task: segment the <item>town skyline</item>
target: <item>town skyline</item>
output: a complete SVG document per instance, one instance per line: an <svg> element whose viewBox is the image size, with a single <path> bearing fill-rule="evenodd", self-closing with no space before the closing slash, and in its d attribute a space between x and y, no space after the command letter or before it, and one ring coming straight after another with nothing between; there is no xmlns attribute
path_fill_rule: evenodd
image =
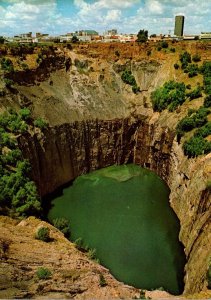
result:
<svg viewBox="0 0 211 300"><path fill-rule="evenodd" d="M95 1L81 0L18 0L0 0L0 35L9 36L13 36L22 32L46 32L52 35L60 35L64 33L80 30L90 29L95 30L101 34L110 29L115 28L121 33L136 33L142 28L148 30L150 34L169 34L173 34L174 30L174 19L176 15L185 15L185 23L184 34L197 34L211 31L211 22L210 18L211 8L211 2L202 0L197 0L193 1L187 0L124 0L99 0Z"/></svg>

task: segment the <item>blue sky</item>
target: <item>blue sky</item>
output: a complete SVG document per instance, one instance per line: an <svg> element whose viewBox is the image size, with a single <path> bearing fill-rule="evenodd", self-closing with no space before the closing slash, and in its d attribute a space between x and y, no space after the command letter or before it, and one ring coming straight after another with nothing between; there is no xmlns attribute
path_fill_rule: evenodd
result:
<svg viewBox="0 0 211 300"><path fill-rule="evenodd" d="M149 34L156 33L169 33L169 30L173 34L175 14L183 14L185 17L185 34L197 34L201 32L211 32L211 0L0 0L0 35L11 36L16 34L30 31L35 32L49 33L55 35L83 29L93 29L101 33L109 29L116 28L119 33L136 33L141 29L149 29Z"/></svg>

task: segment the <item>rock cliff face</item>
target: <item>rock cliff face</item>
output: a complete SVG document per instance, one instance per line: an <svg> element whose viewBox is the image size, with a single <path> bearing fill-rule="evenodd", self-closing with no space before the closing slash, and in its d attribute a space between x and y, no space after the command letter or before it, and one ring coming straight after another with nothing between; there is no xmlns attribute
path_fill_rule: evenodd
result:
<svg viewBox="0 0 211 300"><path fill-rule="evenodd" d="M147 121L139 116L135 119L118 119L111 121L92 121L76 122L72 124L66 124L48 129L43 134L39 133L32 136L21 137L19 141L26 157L30 159L33 167L32 175L38 186L41 196L46 195L62 185L87 172L114 164L134 163L152 169L167 182L171 190L170 202L180 221L181 225L180 239L184 245L187 259L185 282L185 293L197 292L207 287L206 274L209 256L210 234L210 195L206 188L206 183L210 175L210 165L211 155L197 159L188 160L183 154L181 147L176 141L174 133L166 127L160 127L159 122Z"/></svg>
<svg viewBox="0 0 211 300"><path fill-rule="evenodd" d="M31 107L34 117L40 116L48 120L51 126L42 132L38 131L18 138L25 157L29 159L32 165L32 176L35 181L42 196L52 192L59 187L84 173L114 164L134 163L152 169L165 180L171 189L170 202L181 223L180 239L184 245L187 259L185 282L185 293L189 294L206 288L206 273L208 264L211 241L210 214L210 192L205 188L211 172L211 155L203 156L196 159L188 159L183 154L181 146L177 143L174 131L175 125L187 112L188 108L195 108L201 106L199 102L191 101L190 106L184 105L176 114L165 112L161 114L152 112L150 100L150 92L157 86L169 79L184 80L185 73L178 79L173 66L175 59L174 54L162 55L159 59L159 63L152 61L140 61L140 49L136 49L136 62L131 63L131 58L134 54L134 50L130 45L131 57L126 56L119 62L115 64L114 55L108 58L99 59L100 55L97 46L93 45L92 55L88 55L85 45L79 54L73 51L65 54L60 53L56 62L50 61L50 67L41 65L39 70L11 79L19 81L15 95L8 94L0 105L4 107L11 103ZM142 90L140 94L136 95L131 92L131 87L121 81L120 71L129 66ZM104 54L105 58L111 51L109 47L109 52ZM202 77L198 76L197 80L202 81Z"/></svg>

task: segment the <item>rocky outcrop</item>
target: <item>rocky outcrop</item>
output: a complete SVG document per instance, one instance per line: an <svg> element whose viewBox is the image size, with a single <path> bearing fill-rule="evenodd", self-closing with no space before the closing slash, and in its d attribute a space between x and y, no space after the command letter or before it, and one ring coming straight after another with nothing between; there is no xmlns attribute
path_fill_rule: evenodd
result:
<svg viewBox="0 0 211 300"><path fill-rule="evenodd" d="M91 299L140 298L140 290L125 285L117 281L110 275L109 271L88 257L87 254L78 251L75 246L66 239L61 232L52 226L38 219L31 217L20 222L15 221L7 217L0 216L0 257L1 261L0 268L0 299L42 298L55 299ZM51 241L45 242L35 239L35 232L41 226L49 227ZM51 273L50 279L39 279L37 275L37 270L42 267L49 270ZM105 286L100 280L103 275Z"/></svg>

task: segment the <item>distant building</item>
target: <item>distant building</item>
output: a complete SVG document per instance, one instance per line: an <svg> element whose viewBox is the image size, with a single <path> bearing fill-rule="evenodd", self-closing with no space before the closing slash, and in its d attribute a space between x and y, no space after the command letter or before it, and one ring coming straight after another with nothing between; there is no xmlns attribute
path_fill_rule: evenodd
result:
<svg viewBox="0 0 211 300"><path fill-rule="evenodd" d="M80 36L92 36L90 37L94 36L98 36L99 35L98 32L97 32L94 30L79 30L81 31L77 31L76 30L75 35Z"/></svg>
<svg viewBox="0 0 211 300"><path fill-rule="evenodd" d="M182 37L183 35L184 25L184 21L185 17L183 16L176 16L175 19L175 25L174 34L179 37Z"/></svg>
<svg viewBox="0 0 211 300"><path fill-rule="evenodd" d="M49 34L44 34L37 32L36 34L36 38L40 38L45 37L45 38L49 36Z"/></svg>
<svg viewBox="0 0 211 300"><path fill-rule="evenodd" d="M12 39L12 41L16 42L25 43L29 43L33 41L32 34L32 32L27 32L29 33L24 33L17 35L15 35Z"/></svg>
<svg viewBox="0 0 211 300"><path fill-rule="evenodd" d="M200 37L200 39L211 39L211 32L201 32Z"/></svg>

